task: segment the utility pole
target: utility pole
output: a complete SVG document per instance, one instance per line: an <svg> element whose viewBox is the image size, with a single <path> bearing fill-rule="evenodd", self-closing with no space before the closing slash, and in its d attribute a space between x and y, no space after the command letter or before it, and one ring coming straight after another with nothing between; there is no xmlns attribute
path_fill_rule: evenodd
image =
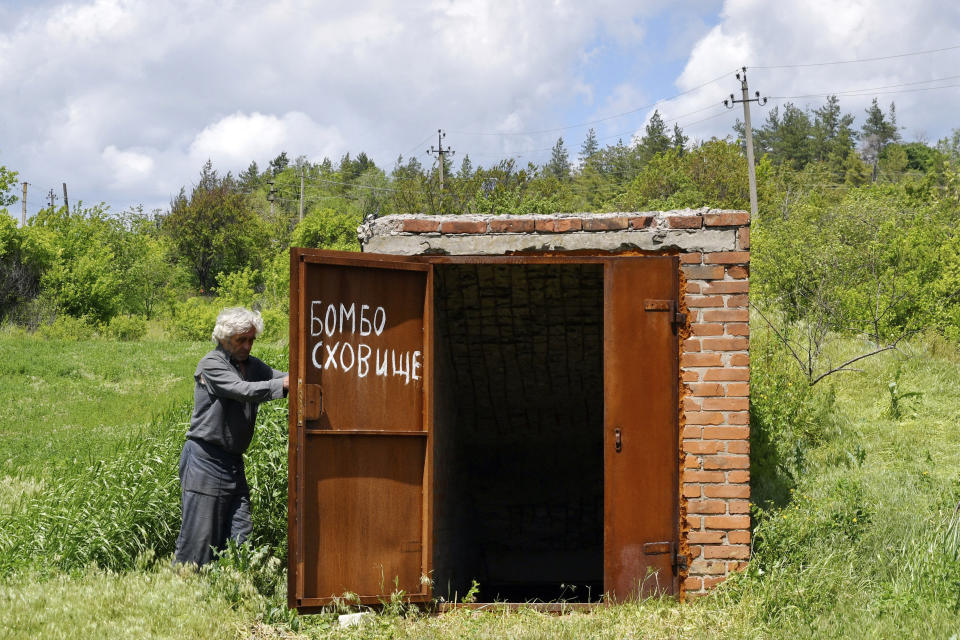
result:
<svg viewBox="0 0 960 640"><path fill-rule="evenodd" d="M737 79L741 81L742 99L737 101L732 93L729 98L722 102L727 108L732 109L736 103L743 103L745 130L749 186L751 214L751 218L756 218L758 211L752 130L749 102L757 102L759 106L765 105L767 101L766 97L761 98L759 91L755 91L755 97L750 98L747 81L746 67L742 67L742 71L736 74Z"/></svg>
<svg viewBox="0 0 960 640"><path fill-rule="evenodd" d="M270 219L273 220L274 216L274 203L276 195L275 194L274 183L273 179L267 182L270 185L269 190L267 195L267 199L270 204Z"/></svg>
<svg viewBox="0 0 960 640"><path fill-rule="evenodd" d="M23 195L22 200L22 222L21 227L26 227L27 209L27 194L28 184L25 180L22 184Z"/></svg>
<svg viewBox="0 0 960 640"><path fill-rule="evenodd" d="M444 171L445 167L444 158L445 155L454 155L455 153L448 144L445 150L442 145L442 141L447 135L440 129L438 129L438 144L437 148L432 147L426 152L429 154L437 154L439 159L440 177L440 191L443 192L444 178Z"/></svg>
<svg viewBox="0 0 960 640"><path fill-rule="evenodd" d="M67 185L64 181L64 183L62 183L63 191L63 197L64 207L66 208L68 213L69 213L69 208L67 190Z"/></svg>
<svg viewBox="0 0 960 640"><path fill-rule="evenodd" d="M299 206L299 221L302 222L303 220L304 193L304 170L302 166L300 169L300 183Z"/></svg>
<svg viewBox="0 0 960 640"><path fill-rule="evenodd" d="M53 188L50 188L48 193L49 205L49 206L52 211L55 206L55 201L57 196L55 194Z"/></svg>

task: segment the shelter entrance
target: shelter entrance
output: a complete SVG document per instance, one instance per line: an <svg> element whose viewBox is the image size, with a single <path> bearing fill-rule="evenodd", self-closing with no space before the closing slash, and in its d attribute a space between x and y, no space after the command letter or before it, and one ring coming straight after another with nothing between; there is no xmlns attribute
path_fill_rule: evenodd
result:
<svg viewBox="0 0 960 640"><path fill-rule="evenodd" d="M462 599L477 581L477 601L569 601L621 600L657 592L675 593L678 589L679 499L678 369L679 263L670 256L393 256L296 249L291 254L290 396L288 604L308 613L350 592L366 605L382 602L399 589L412 602Z"/></svg>
<svg viewBox="0 0 960 640"><path fill-rule="evenodd" d="M464 597L475 579L479 584L478 601L596 601L603 593L603 266L599 264L449 264L435 267L435 330L434 501L435 507L434 594L449 601Z"/></svg>

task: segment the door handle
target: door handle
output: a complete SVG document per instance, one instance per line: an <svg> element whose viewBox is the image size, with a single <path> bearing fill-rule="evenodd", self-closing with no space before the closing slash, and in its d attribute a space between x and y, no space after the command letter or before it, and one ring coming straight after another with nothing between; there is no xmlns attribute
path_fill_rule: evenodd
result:
<svg viewBox="0 0 960 640"><path fill-rule="evenodd" d="M618 453L622 451L622 433L620 428L615 428L615 451Z"/></svg>

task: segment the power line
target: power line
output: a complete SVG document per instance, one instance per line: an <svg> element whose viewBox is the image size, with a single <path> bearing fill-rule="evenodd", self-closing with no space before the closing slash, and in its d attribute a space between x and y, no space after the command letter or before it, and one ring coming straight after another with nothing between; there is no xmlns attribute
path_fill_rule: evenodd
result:
<svg viewBox="0 0 960 640"><path fill-rule="evenodd" d="M925 87L919 88L888 91L876 91L872 89L852 90L844 92L821 93L791 96L772 96L769 98L775 100L819 97L829 97L835 95L842 95L848 97L861 97L919 92L937 90L951 88L960 87L960 83L933 87Z"/></svg>
<svg viewBox="0 0 960 640"><path fill-rule="evenodd" d="M725 78L737 71L734 69L685 91L666 98L659 99L655 102L620 113L594 120L581 123L539 130L512 132L453 131L455 133L462 135L501 136L532 135L550 133L589 126L625 116L649 109L663 103L668 102L698 90Z"/></svg>
<svg viewBox="0 0 960 640"><path fill-rule="evenodd" d="M836 65L862 63L894 59L922 55L937 53L953 50L960 49L960 45L952 46L928 50L910 52L892 55L867 58L834 61L811 63L806 63L779 65L754 65L750 68L757 69L784 69L814 67Z"/></svg>

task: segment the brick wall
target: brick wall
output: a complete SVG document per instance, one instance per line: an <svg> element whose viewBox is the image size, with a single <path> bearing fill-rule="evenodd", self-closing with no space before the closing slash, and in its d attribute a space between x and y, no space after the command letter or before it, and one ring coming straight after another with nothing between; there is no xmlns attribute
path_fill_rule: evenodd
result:
<svg viewBox="0 0 960 640"><path fill-rule="evenodd" d="M682 546L689 551L689 569L684 584L687 593L701 593L718 583L731 572L741 568L749 556L750 532L749 499L749 215L745 212L703 209L661 212L511 216L437 216L411 215L391 216L365 222L358 231L364 251L405 255L436 254L465 255L492 255L576 251L599 255L622 253L679 254L686 288L681 303L688 311L689 322L680 353L681 389L681 480Z"/></svg>

